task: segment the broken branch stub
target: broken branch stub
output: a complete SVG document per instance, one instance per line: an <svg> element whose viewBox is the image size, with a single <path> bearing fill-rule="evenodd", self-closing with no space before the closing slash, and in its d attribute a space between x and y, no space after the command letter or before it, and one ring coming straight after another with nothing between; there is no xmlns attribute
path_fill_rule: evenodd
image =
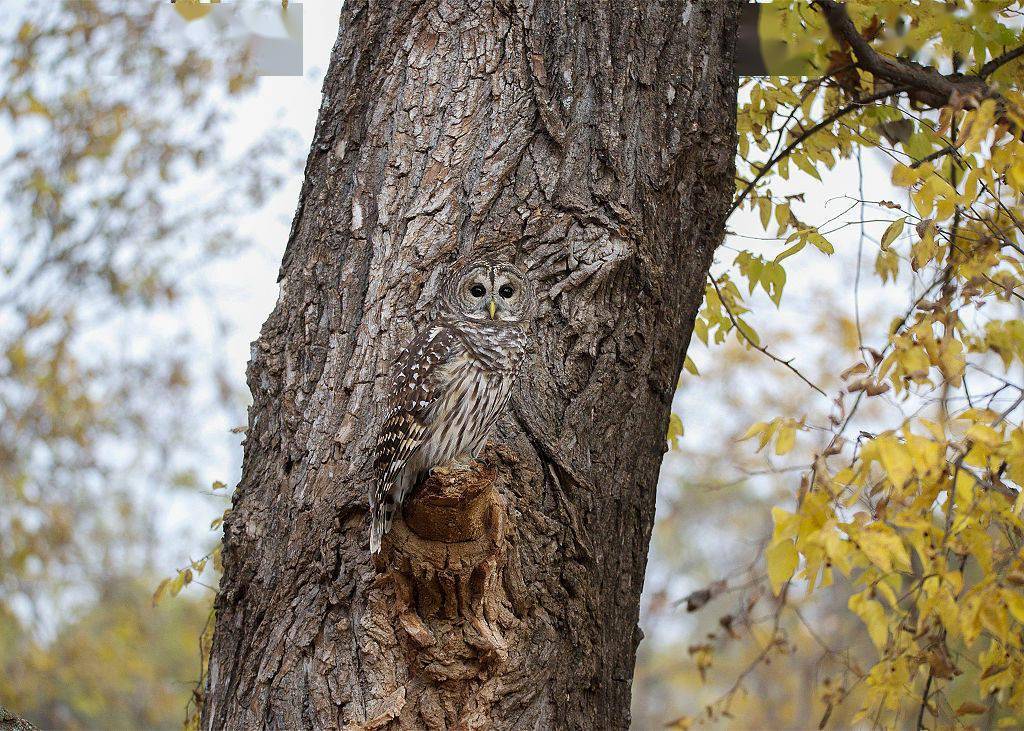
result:
<svg viewBox="0 0 1024 731"><path fill-rule="evenodd" d="M502 590L501 576L506 564L506 512L504 500L496 488L498 470L494 465L512 457L500 447L489 447L481 460L457 460L434 469L403 507L401 520L396 520L385 540L378 568L386 573L393 588L395 619L415 652L413 666L433 679L446 681L478 679L491 675L482 669L507 662L509 645L504 632L517 624Z"/></svg>
<svg viewBox="0 0 1024 731"><path fill-rule="evenodd" d="M497 476L495 468L475 460L454 462L435 468L403 510L404 521L409 530L417 536L427 541L454 543L477 540L485 534L488 508L496 497L493 487Z"/></svg>

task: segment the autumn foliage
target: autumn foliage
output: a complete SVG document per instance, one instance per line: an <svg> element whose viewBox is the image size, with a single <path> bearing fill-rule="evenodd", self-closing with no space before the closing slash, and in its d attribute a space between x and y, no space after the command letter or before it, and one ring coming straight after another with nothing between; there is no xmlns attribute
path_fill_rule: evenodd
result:
<svg viewBox="0 0 1024 731"><path fill-rule="evenodd" d="M798 651L794 634L814 635L813 619L795 629L786 616L814 617L814 607L838 591L869 637L873 653L857 653L857 633L820 642L832 667L817 678L822 725L839 709L849 721L883 725L974 723L983 713L991 725L1018 727L1024 722L1024 426L1024 322L1020 319L1024 274L1024 103L1019 4L1002 2L957 9L939 2L907 6L878 2L772 4L773 17L784 36L831 32L830 42L807 50L806 62L826 73L818 78L749 79L741 93L738 207L754 212L777 253L743 250L709 284L695 333L705 344L725 342L727 335L775 359L832 402L825 420L797 412L765 417L740 438L778 458L803 443L809 457L789 482L792 498L772 508L773 533L763 548L763 572L771 594L738 609L752 635L735 634L732 616L727 641L756 643L752 666ZM850 225L803 205L803 195L774 193L799 173L800 186L836 184L828 170L867 153L887 159L893 185L904 194L891 201L837 185L860 220L862 253L857 260L858 287L896 286L909 295L891 317L885 340L863 340L858 299L857 355L821 389L789 359L778 357L753 329L747 296L760 289L777 305L785 302L786 268L809 249L833 255L832 236ZM717 702L676 722L680 726L729 717L740 707L735 686ZM710 667L719 640L691 653L696 664ZM953 89L936 104L933 89ZM757 620L753 605L769 610Z"/></svg>

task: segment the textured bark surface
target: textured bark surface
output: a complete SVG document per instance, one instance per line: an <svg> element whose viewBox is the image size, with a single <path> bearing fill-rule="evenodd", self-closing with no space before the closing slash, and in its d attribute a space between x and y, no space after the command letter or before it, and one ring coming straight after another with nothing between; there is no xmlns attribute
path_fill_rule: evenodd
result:
<svg viewBox="0 0 1024 731"><path fill-rule="evenodd" d="M0 705L0 731L37 731L37 727L6 709L4 706Z"/></svg>
<svg viewBox="0 0 1024 731"><path fill-rule="evenodd" d="M445 1L373 3L346 1L299 204L281 271L281 296L253 348L248 377L253 396L242 477L225 527L224 566L204 714L205 728L620 728L628 725L639 606L670 405L713 251L721 239L733 185L735 82L732 56L738 6L715 1L629 3ZM531 349L509 408L481 461L456 464L434 475L395 527L376 566L369 557L366 494L390 362L425 318L445 263L482 251L500 252L530 272L540 296Z"/></svg>

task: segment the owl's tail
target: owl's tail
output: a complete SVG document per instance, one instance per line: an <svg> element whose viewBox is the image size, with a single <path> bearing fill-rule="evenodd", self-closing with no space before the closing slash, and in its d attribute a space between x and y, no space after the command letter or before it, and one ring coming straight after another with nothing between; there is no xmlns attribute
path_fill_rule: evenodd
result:
<svg viewBox="0 0 1024 731"><path fill-rule="evenodd" d="M370 550L371 554L376 554L380 552L382 538L391 528L395 510L395 504L390 496L386 496L382 503L374 506L371 511L370 538Z"/></svg>

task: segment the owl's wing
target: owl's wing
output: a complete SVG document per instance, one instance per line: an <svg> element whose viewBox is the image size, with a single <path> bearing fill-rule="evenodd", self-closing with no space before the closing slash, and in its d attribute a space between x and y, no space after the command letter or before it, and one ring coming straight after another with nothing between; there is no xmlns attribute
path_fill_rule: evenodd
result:
<svg viewBox="0 0 1024 731"><path fill-rule="evenodd" d="M371 551L379 550L379 537L389 529L396 505L403 499L406 485L402 483L403 469L425 440L436 410L435 406L439 398L445 366L460 352L461 341L452 329L444 325L435 325L422 332L399 355L393 368L388 412L376 444L376 454L374 464L378 479L370 494L371 518Z"/></svg>
<svg viewBox="0 0 1024 731"><path fill-rule="evenodd" d="M439 395L441 381L438 377L455 354L460 340L451 328L440 325L424 330L400 354L393 367L389 409L376 446L375 467L383 483L391 483L423 441L427 428L433 420L433 408Z"/></svg>

